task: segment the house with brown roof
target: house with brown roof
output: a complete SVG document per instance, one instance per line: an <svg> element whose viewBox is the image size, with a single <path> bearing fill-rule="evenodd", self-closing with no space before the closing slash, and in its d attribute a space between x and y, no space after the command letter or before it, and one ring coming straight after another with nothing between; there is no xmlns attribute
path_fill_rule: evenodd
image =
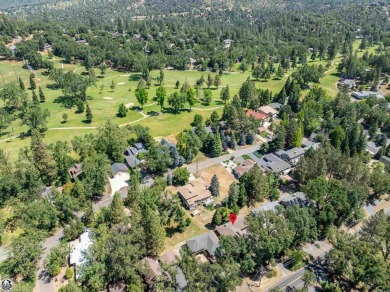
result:
<svg viewBox="0 0 390 292"><path fill-rule="evenodd" d="M162 274L160 268L159 262L149 257L146 257L141 260L141 262L143 269L143 275L145 279L145 282L150 285L151 284L158 280L158 279Z"/></svg>
<svg viewBox="0 0 390 292"><path fill-rule="evenodd" d="M251 169L252 169L255 164L255 162L249 159L246 159L242 164L238 166L233 170L233 174L235 175L237 179L241 178L243 175Z"/></svg>
<svg viewBox="0 0 390 292"><path fill-rule="evenodd" d="M72 181L73 181L80 176L83 172L82 168L82 164L80 163L76 163L76 164L72 166L72 167L68 169L68 174L69 174Z"/></svg>
<svg viewBox="0 0 390 292"><path fill-rule="evenodd" d="M181 198L190 211L200 204L204 204L208 205L213 203L214 201L213 197L211 193L208 188L208 184L201 177L194 180L190 181L190 183L185 186L178 189L178 193Z"/></svg>
<svg viewBox="0 0 390 292"><path fill-rule="evenodd" d="M247 229L248 227L245 222L245 217L241 215L239 215L236 220L234 224L230 222L224 224L217 227L215 231L218 237L223 236L241 236L246 234L247 233Z"/></svg>
<svg viewBox="0 0 390 292"><path fill-rule="evenodd" d="M268 116L269 117L273 116L277 114L277 110L276 110L273 108L267 105L268 106L263 106L259 108L259 112L260 112Z"/></svg>
<svg viewBox="0 0 390 292"><path fill-rule="evenodd" d="M255 111L250 109L250 110L247 111L246 114L247 117L252 117L256 119L257 120L264 121L268 116L265 114L264 113Z"/></svg>

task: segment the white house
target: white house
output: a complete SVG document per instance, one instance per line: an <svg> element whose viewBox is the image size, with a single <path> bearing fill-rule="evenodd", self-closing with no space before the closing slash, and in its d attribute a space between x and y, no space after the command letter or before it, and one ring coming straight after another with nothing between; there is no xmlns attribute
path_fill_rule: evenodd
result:
<svg viewBox="0 0 390 292"><path fill-rule="evenodd" d="M74 266L75 270L75 276L77 280L81 275L78 269L86 262L86 254L91 245L93 244L91 231L87 229L84 233L80 235L78 242L74 245L70 254L69 261L70 266Z"/></svg>

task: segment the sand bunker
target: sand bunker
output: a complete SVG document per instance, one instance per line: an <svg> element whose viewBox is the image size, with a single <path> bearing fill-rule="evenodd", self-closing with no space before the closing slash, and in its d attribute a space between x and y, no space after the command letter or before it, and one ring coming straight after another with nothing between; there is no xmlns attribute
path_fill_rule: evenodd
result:
<svg viewBox="0 0 390 292"><path fill-rule="evenodd" d="M111 97L103 97L103 99L108 100L113 100L113 98Z"/></svg>
<svg viewBox="0 0 390 292"><path fill-rule="evenodd" d="M117 85L125 85L127 83L123 82L119 82L121 83L117 83Z"/></svg>
<svg viewBox="0 0 390 292"><path fill-rule="evenodd" d="M128 103L126 104L125 105L126 108L130 108L135 104L133 103Z"/></svg>

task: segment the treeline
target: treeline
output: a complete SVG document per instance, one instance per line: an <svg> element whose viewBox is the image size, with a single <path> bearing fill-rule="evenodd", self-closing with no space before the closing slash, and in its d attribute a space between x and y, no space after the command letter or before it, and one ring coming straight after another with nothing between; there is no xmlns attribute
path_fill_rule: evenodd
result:
<svg viewBox="0 0 390 292"><path fill-rule="evenodd" d="M188 66L190 56L196 60L197 69L229 70L238 61L244 64L241 68L246 70L251 67L259 69L263 72L274 71L263 67L263 63L280 64L285 68L305 63L307 58L307 48L313 48L315 57L332 60L344 43L350 44L357 34L363 34L370 44L376 44L389 38L384 26L386 19L385 13L380 9L365 9L363 5L344 6L344 14L340 15L338 11L330 9L320 15L314 9L305 11L299 10L293 13L281 9L267 10L249 14L237 8L231 10L213 9L201 16L192 13L180 16L158 17L135 22L124 15L118 15L113 23L101 26L107 18L102 16L94 20L94 14L85 24L75 24L76 17L72 14L72 23L52 21L48 18L43 22L35 19L25 22L10 19L3 15L0 24L3 32L1 39L5 44L13 37L34 34L33 39L17 45L16 57L27 60L34 69L51 66L47 63L41 60L37 54L37 50L42 51L46 42L52 46L54 55L61 57L68 62L80 61L93 66L97 66L105 62L110 66L119 69L140 71L164 68L168 66L183 70ZM255 70L257 79L267 75ZM89 45L78 44L74 40L85 40ZM234 41L227 46L223 40L230 40Z"/></svg>

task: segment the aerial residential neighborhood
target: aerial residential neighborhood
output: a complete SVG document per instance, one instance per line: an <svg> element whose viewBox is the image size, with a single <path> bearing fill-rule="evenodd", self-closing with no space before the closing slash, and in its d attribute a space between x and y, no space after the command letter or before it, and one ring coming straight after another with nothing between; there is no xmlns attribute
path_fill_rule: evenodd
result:
<svg viewBox="0 0 390 292"><path fill-rule="evenodd" d="M338 0L243 0L221 1L150 0L72 1L52 0L0 1L0 291L67 292L166 292L388 291L390 286L390 21L388 1Z"/></svg>

